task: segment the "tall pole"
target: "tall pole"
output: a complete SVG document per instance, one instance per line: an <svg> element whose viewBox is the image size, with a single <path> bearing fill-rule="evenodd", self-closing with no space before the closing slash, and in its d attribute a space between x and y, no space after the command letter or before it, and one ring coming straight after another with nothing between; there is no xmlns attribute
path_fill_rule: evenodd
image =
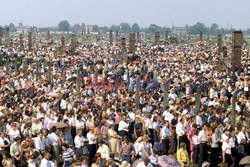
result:
<svg viewBox="0 0 250 167"><path fill-rule="evenodd" d="M124 53L126 53L126 39L127 38L123 37L121 39L121 51Z"/></svg>
<svg viewBox="0 0 250 167"><path fill-rule="evenodd" d="M168 93L170 89L171 82L173 81L173 78L171 78L167 80L164 82L164 92L163 107L164 111L165 110L167 106L168 98Z"/></svg>
<svg viewBox="0 0 250 167"><path fill-rule="evenodd" d="M130 33L129 36L129 52L132 54L134 54L135 50L135 34L134 33Z"/></svg>
<svg viewBox="0 0 250 167"><path fill-rule="evenodd" d="M29 31L28 34L28 50L31 51L32 49L32 31Z"/></svg>
<svg viewBox="0 0 250 167"><path fill-rule="evenodd" d="M112 46L113 42L113 31L111 30L110 29L109 34L110 46Z"/></svg>
<svg viewBox="0 0 250 167"><path fill-rule="evenodd" d="M233 72L238 71L242 70L241 69L241 57L242 53L243 37L243 33L240 31L234 31L232 34L232 53L231 64L232 70Z"/></svg>
<svg viewBox="0 0 250 167"><path fill-rule="evenodd" d="M0 28L0 47L2 44L3 32L3 28L1 26Z"/></svg>
<svg viewBox="0 0 250 167"><path fill-rule="evenodd" d="M160 43L160 32L155 32L155 45L159 45Z"/></svg>

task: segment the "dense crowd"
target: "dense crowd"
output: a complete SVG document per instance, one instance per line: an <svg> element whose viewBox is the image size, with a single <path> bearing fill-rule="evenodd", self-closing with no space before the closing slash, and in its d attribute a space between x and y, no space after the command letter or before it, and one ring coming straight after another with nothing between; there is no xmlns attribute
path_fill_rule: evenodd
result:
<svg viewBox="0 0 250 167"><path fill-rule="evenodd" d="M15 66L10 63L8 67L2 65L0 78L0 144L1 162L0 166L9 167L15 166L42 167L64 166L99 167L114 166L127 167L131 166L144 167L183 167L193 165L215 167L222 163L238 167L241 159L249 155L250 145L249 131L250 121L249 117L250 107L249 89L250 82L245 70L246 64L242 64L242 70L235 73L215 70L219 63L220 57L216 47L199 45L189 46L167 45L153 46L149 44L141 44L137 46L134 55L129 55L127 62L121 61L113 56L120 53L120 48L114 45L110 47L103 41L89 45L79 44L74 55L70 55L70 50L66 48L62 53L56 52L57 42L45 47L37 41L33 52L20 52L16 49L2 48L0 53L6 58L17 57L23 61L15 72ZM198 86L203 83L208 83L201 95L201 107L196 115L195 109L195 97ZM232 126L231 109L233 93L239 89L243 90L237 95L236 110L236 124ZM163 106L165 80L173 78L168 94L167 107ZM139 108L136 108L136 79L139 75L140 90L139 99ZM24 73L24 59L28 62L27 78ZM41 62L38 74L35 67L37 61ZM248 50L243 50L243 55L248 57ZM51 81L47 80L49 71L51 71ZM80 75L80 86L77 80ZM50 60L51 66L47 65Z"/></svg>

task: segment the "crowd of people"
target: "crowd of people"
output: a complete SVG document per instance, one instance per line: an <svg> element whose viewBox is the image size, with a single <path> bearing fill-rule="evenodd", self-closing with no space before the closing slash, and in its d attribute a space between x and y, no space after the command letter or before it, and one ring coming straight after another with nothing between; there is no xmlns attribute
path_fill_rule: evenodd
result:
<svg viewBox="0 0 250 167"><path fill-rule="evenodd" d="M12 56L21 58L22 61L15 72L15 65L10 63L1 67L0 76L0 140L1 166L7 167L20 166L37 167L58 167L62 166L97 167L115 166L126 167L134 166L139 167L186 167L191 165L215 167L224 164L238 166L241 159L249 155L250 145L249 129L250 123L249 115L250 109L249 87L250 83L246 68L247 64L242 64L242 69L236 73L214 70L219 63L221 55L217 53L217 48L213 46L193 45L165 45L155 46L145 43L138 44L134 55L124 55L129 57L128 62L122 62L112 56L120 53L120 47L115 45L110 46L103 40L98 43L88 44L79 43L73 56L65 45L65 51L60 53L55 51L59 46L57 41L45 47L42 42L37 40L33 52L23 51L19 52L17 48L1 48L1 55L6 58ZM196 114L195 97L197 89L201 83L208 83L202 93L200 110ZM238 94L236 105L236 124L232 124L231 109L233 93L239 89L243 90ZM168 94L167 107L163 106L164 92L164 81L173 78ZM136 79L139 75L140 88L139 101L139 108L136 108ZM24 73L24 60L28 60L27 77ZM38 74L36 70L37 60L42 62ZM248 49L243 47L243 55L248 56ZM80 75L80 86L77 80ZM47 79L50 72L51 79ZM114 85L119 80L118 86ZM48 66L50 60L52 65Z"/></svg>

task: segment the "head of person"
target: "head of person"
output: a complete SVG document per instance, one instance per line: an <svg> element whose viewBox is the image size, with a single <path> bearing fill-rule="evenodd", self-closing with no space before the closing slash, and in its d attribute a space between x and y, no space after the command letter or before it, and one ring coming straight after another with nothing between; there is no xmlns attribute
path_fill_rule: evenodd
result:
<svg viewBox="0 0 250 167"><path fill-rule="evenodd" d="M50 160L51 156L51 154L49 152L45 151L44 153L44 157L46 160Z"/></svg>
<svg viewBox="0 0 250 167"><path fill-rule="evenodd" d="M129 140L128 136L124 136L124 142L127 143L129 142Z"/></svg>
<svg viewBox="0 0 250 167"><path fill-rule="evenodd" d="M185 150L187 146L186 145L183 141L181 144L180 142L180 148L184 149Z"/></svg>
<svg viewBox="0 0 250 167"><path fill-rule="evenodd" d="M82 136L82 129L78 129L77 131L77 135L80 136Z"/></svg>
<svg viewBox="0 0 250 167"><path fill-rule="evenodd" d="M99 141L98 139L98 146L101 147L104 143L104 141L100 139Z"/></svg>
<svg viewBox="0 0 250 167"><path fill-rule="evenodd" d="M144 134L143 139L144 142L149 142L149 136L146 134Z"/></svg>
<svg viewBox="0 0 250 167"><path fill-rule="evenodd" d="M68 149L69 148L68 144L64 143L62 145L62 150L64 151Z"/></svg>
<svg viewBox="0 0 250 167"><path fill-rule="evenodd" d="M149 159L148 158L144 158L143 161L145 166L148 166L149 162Z"/></svg>

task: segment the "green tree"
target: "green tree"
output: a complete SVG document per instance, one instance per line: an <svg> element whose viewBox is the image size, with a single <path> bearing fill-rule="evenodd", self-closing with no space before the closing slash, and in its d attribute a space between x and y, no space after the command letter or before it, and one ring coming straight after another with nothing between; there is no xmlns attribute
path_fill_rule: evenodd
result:
<svg viewBox="0 0 250 167"><path fill-rule="evenodd" d="M114 32L118 30L119 31L120 30L120 26L118 25L112 25L110 29L114 31Z"/></svg>
<svg viewBox="0 0 250 167"><path fill-rule="evenodd" d="M134 32L135 33L140 31L140 28L138 24L136 23L134 23L131 28L132 32Z"/></svg>
<svg viewBox="0 0 250 167"><path fill-rule="evenodd" d="M214 23L214 24L211 25L210 30L210 34L214 35L217 34L219 26L218 25Z"/></svg>
<svg viewBox="0 0 250 167"><path fill-rule="evenodd" d="M93 25L92 30L94 32L99 32L99 27L97 25Z"/></svg>
<svg viewBox="0 0 250 167"><path fill-rule="evenodd" d="M157 25L153 24L150 24L150 25L147 30L148 33L153 33L157 31L160 31L161 29L161 27Z"/></svg>
<svg viewBox="0 0 250 167"><path fill-rule="evenodd" d="M196 35L199 34L200 30L201 31L205 34L206 31L207 33L207 29L203 23L198 23L200 22L196 23L196 25L194 25L189 28L189 32L192 34Z"/></svg>
<svg viewBox="0 0 250 167"><path fill-rule="evenodd" d="M16 32L16 28L14 24L12 23L10 23L9 26L9 31L12 32Z"/></svg>
<svg viewBox="0 0 250 167"><path fill-rule="evenodd" d="M120 25L120 29L121 33L127 33L131 32L131 28L129 24L127 23L121 23Z"/></svg>
<svg viewBox="0 0 250 167"><path fill-rule="evenodd" d="M61 21L58 25L58 30L61 31L66 32L64 31L69 31L70 29L70 23L69 25L68 21L64 20L66 21Z"/></svg>

